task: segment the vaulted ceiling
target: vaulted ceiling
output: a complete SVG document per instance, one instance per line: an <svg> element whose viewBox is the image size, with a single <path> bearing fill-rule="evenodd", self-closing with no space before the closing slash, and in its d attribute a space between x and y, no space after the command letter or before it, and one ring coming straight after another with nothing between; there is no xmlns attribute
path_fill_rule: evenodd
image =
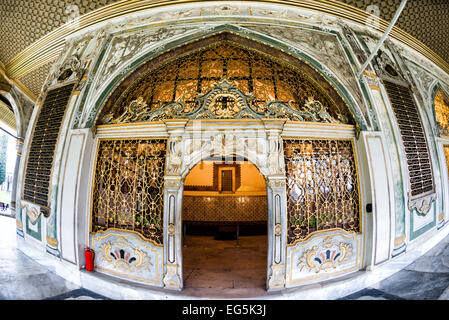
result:
<svg viewBox="0 0 449 320"><path fill-rule="evenodd" d="M131 1L105 0L72 0L68 1L54 0L0 0L0 68L2 64L7 76L7 67L35 42L68 21L70 6L75 6L81 16L95 10L114 3ZM397 23L398 27L423 43L447 63L449 63L449 0L409 0L406 5ZM400 0L338 0L338 1L362 10L374 12L388 22L392 19L400 3ZM35 69L13 78L23 84L33 94L37 96L53 61L49 61ZM317 2L333 2L324 0L317 0Z"/></svg>

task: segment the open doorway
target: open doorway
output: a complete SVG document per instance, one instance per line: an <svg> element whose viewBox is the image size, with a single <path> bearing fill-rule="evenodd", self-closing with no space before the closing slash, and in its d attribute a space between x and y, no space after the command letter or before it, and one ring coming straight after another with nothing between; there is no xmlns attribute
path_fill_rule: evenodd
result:
<svg viewBox="0 0 449 320"><path fill-rule="evenodd" d="M245 159L234 157L230 159L218 157L205 159L192 168L184 182L183 207L183 276L184 290L207 292L212 295L216 292L227 293L237 292L244 295L259 294L265 292L267 267L267 193L265 179L254 165Z"/></svg>

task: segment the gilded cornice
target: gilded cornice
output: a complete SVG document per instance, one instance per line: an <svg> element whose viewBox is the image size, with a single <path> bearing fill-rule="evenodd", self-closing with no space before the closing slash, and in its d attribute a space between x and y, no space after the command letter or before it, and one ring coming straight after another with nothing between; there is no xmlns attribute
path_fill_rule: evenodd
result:
<svg viewBox="0 0 449 320"><path fill-rule="evenodd" d="M196 0L144 0L140 1L120 1L95 10L81 16L77 21L76 25L70 24L65 24L55 29L26 48L7 63L4 69L9 78L18 79L38 68L56 59L63 49L67 37L73 34L94 26L111 19L131 14L135 14L146 10L183 4L206 2L220 2L216 0L206 1ZM321 12L364 27L368 18L374 19L369 13L354 7L335 0L247 0L246 3L261 3L287 6ZM427 46L406 32L395 26L390 33L390 38L394 39L415 50L434 63L449 75L449 64L440 57ZM374 18L378 20L376 31L383 33L390 23L380 18ZM230 0L226 3L241 1Z"/></svg>

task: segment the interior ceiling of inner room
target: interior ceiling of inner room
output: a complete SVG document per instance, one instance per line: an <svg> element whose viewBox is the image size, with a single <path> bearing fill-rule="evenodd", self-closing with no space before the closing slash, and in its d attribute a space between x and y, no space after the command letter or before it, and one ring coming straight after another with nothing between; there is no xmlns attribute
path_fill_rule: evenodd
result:
<svg viewBox="0 0 449 320"><path fill-rule="evenodd" d="M68 21L69 17L68 9L75 5L81 16L94 10L121 1L119 0L72 0L68 1L56 0L0 0L0 61L6 64L18 54L37 40ZM409 0L406 5L396 25L422 42L447 62L449 62L449 47L447 43L449 39L449 0ZM390 22L401 1L397 0L336 0L366 11L369 6L377 6L381 18ZM42 70L30 72L34 75L25 76L18 80L28 85L33 92L37 94L46 77L42 75L45 68L40 69Z"/></svg>

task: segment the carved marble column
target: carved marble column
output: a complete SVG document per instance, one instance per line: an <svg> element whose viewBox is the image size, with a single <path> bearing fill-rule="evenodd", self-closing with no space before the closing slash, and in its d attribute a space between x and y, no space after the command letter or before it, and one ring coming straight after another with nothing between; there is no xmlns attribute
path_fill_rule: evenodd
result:
<svg viewBox="0 0 449 320"><path fill-rule="evenodd" d="M181 218L181 209L183 188L182 187L181 178L172 176L168 177L166 176L165 180L164 209L164 262L165 266L163 282L166 288L178 290L182 289L182 281L181 240L181 227L182 223Z"/></svg>
<svg viewBox="0 0 449 320"><path fill-rule="evenodd" d="M280 121L273 121L269 122L265 122L265 126L267 134L268 144L267 162L269 174L266 178L267 182L268 212L269 217L268 222L268 233L269 241L268 258L269 268L267 271L267 289L271 291L284 289L285 285L286 247L287 218L286 197L286 180L283 150L283 143L281 135L284 122Z"/></svg>
<svg viewBox="0 0 449 320"><path fill-rule="evenodd" d="M285 286L286 234L287 230L286 217L286 183L285 178L278 177L268 177L267 182L268 211L269 215L268 223L269 251L269 255L268 260L269 264L269 268L267 276L267 290L282 290Z"/></svg>
<svg viewBox="0 0 449 320"><path fill-rule="evenodd" d="M164 276L163 280L165 288L177 290L182 289L182 220L181 216L183 188L181 173L182 164L182 144L185 124L186 120L166 121L167 130L169 134L169 138L167 144L167 154L165 174L164 203Z"/></svg>

